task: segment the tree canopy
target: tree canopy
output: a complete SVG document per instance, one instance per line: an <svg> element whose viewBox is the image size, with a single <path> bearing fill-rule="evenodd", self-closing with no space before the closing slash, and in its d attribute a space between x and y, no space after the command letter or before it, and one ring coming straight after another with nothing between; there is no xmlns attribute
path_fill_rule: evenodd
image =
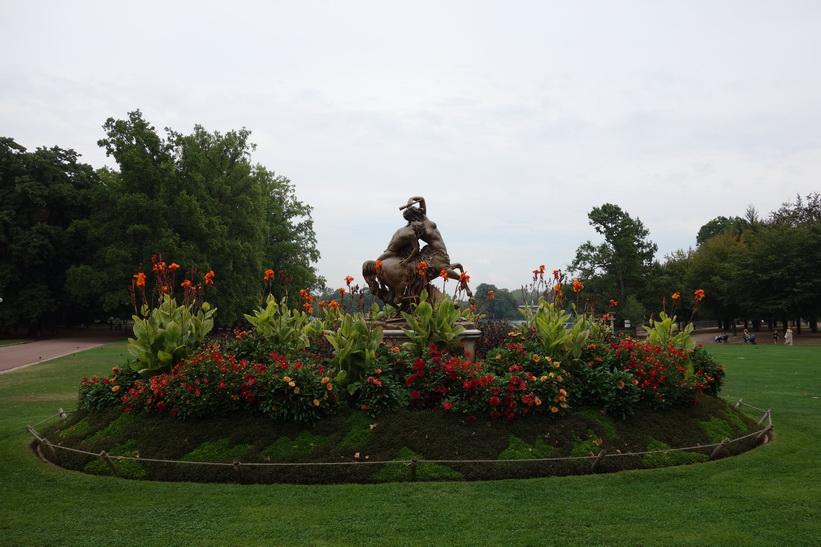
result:
<svg viewBox="0 0 821 547"><path fill-rule="evenodd" d="M152 256L159 255L186 268L195 267L198 275L214 270L216 283L209 291L209 301L219 309L218 321L231 326L256 305L263 288L263 272L268 269L284 273L294 286L313 290L325 285L312 264L319 259L310 206L298 200L290 180L251 161L255 146L249 142L250 131L209 132L197 124L190 135L167 129L162 137L138 110L121 119L109 118L103 126L106 135L97 143L117 162L118 169L94 169L78 162L76 153L55 148L28 153L10 139L0 140L0 251L0 291L10 305L0 307L0 317L6 325L26 323L37 325L48 315L53 321L68 320L78 321L107 315L130 316L129 280L141 269L150 273Z"/></svg>

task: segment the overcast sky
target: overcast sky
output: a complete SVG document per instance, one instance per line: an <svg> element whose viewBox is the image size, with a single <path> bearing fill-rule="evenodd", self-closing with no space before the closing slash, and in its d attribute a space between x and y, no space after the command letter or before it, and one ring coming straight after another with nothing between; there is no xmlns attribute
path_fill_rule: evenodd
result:
<svg viewBox="0 0 821 547"><path fill-rule="evenodd" d="M174 1L2 0L0 10L0 133L33 150L41 145L75 149L91 166L115 165L96 144L107 117L123 118L138 108L162 135L165 127L189 134L196 123L213 132L247 128L258 147L252 160L292 180L299 199L312 206L321 259L317 267L332 289L343 285L346 274L361 282L361 262L378 256L403 220L398 209L412 195L426 197L429 217L438 223L453 260L464 263L475 284L485 282L513 289L528 282L534 267L565 268L585 240L600 241L586 218L592 208L612 202L645 224L659 249L657 258L694 246L699 227L717 216L742 216L751 205L764 217L783 203L821 189L821 1L475 1Z"/></svg>

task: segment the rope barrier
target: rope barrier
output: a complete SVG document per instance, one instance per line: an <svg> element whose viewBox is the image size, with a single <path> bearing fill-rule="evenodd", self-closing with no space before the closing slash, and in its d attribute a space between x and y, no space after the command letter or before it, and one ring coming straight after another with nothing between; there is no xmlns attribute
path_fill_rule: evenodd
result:
<svg viewBox="0 0 821 547"><path fill-rule="evenodd" d="M40 436L35 427L40 425L57 417L65 418L68 411L61 409L54 415L33 425L25 426L26 430L40 443L47 444L50 450L58 449L90 456L103 458L110 465L110 460L191 465L202 465L224 467L232 467L240 474L243 467L306 467L398 464L414 466L420 463L450 464L525 463L594 460L594 471L602 459L614 457L636 457L654 454L687 451L702 451L713 448L710 458L715 457L727 444L736 443L754 437L760 438L773 430L771 410L765 410L754 407L739 399L734 408L744 405L764 413L758 425L768 418L769 424L765 428L733 439L725 438L719 443L641 452L616 452L610 453L603 450L597 454L585 456L484 460L419 460L415 457L410 460L393 460L381 461L356 459L351 461L329 462L241 462L237 460L230 462L208 462L185 460L172 460L111 455L105 452L97 453L50 443Z"/></svg>

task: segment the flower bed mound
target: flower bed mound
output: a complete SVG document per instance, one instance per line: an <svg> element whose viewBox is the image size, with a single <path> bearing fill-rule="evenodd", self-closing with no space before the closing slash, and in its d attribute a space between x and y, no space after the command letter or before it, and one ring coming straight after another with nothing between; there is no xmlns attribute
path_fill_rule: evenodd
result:
<svg viewBox="0 0 821 547"><path fill-rule="evenodd" d="M128 414L115 407L105 412L75 413L41 431L53 444L90 453L56 449L53 453L40 447L40 452L55 464L73 470L132 479L169 481L322 484L439 480L487 480L617 472L622 470L660 467L706 461L724 438L734 439L761 430L761 426L717 397L703 396L696 405L656 411L639 411L627 421L615 420L595 409L582 409L564 416L541 415L519 420L468 421L464 416L438 410L392 412L373 419L361 411L344 411L309 426L292 423L277 423L257 414L238 413L215 418L180 421L164 415ZM729 457L757 446L756 436L726 445L715 457ZM110 457L110 465L98 455L104 450ZM671 450L701 446L697 450ZM603 449L607 456L595 461Z"/></svg>

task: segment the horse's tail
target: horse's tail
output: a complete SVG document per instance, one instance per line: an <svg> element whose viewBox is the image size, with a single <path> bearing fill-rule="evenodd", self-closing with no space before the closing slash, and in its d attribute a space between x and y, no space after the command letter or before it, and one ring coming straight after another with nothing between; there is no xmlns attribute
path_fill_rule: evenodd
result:
<svg viewBox="0 0 821 547"><path fill-rule="evenodd" d="M376 278L377 274L376 266L376 262L373 260L368 260L363 263L362 270L362 274L366 281L367 282Z"/></svg>

